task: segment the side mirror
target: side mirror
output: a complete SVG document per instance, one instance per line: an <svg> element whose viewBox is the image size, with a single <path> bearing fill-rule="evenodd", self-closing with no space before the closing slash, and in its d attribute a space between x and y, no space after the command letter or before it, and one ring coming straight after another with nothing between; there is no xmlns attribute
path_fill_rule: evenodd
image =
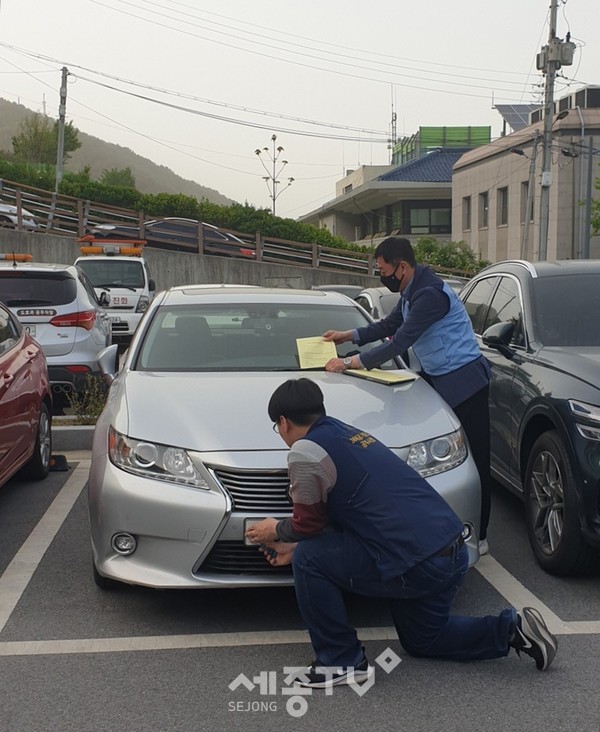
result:
<svg viewBox="0 0 600 732"><path fill-rule="evenodd" d="M108 307L110 304L110 296L108 292L104 291L102 291L99 296L98 300L100 305L103 307Z"/></svg>
<svg viewBox="0 0 600 732"><path fill-rule="evenodd" d="M119 365L118 344L114 344L105 348L99 353L98 358L99 369L106 384L110 386L116 377L116 373L118 372Z"/></svg>
<svg viewBox="0 0 600 732"><path fill-rule="evenodd" d="M149 291L154 292L156 288L155 283L156 282L152 279L149 279Z"/></svg>
<svg viewBox="0 0 600 732"><path fill-rule="evenodd" d="M512 360L515 354L509 347L514 331L515 325L513 322L501 322L491 326L482 334L482 342L487 346L497 350L508 359Z"/></svg>

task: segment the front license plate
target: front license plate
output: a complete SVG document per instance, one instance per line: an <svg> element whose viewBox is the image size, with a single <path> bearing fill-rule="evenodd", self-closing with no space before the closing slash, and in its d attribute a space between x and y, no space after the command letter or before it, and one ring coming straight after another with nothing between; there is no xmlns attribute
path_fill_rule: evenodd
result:
<svg viewBox="0 0 600 732"><path fill-rule="evenodd" d="M25 330L30 336L35 337L36 335L36 325L34 324L27 324L23 326Z"/></svg>
<svg viewBox="0 0 600 732"><path fill-rule="evenodd" d="M111 323L118 323L122 322L121 318L118 316L111 316L109 320L110 320Z"/></svg>
<svg viewBox="0 0 600 732"><path fill-rule="evenodd" d="M265 518L258 518L254 519L245 519L244 526L244 541L246 545L255 546L259 546L255 543L250 541L246 536L246 530L251 526L261 522Z"/></svg>

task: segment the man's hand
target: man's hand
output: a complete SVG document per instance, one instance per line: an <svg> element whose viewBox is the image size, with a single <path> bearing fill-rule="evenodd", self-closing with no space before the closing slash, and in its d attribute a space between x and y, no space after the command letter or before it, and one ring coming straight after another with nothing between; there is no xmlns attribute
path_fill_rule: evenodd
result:
<svg viewBox="0 0 600 732"><path fill-rule="evenodd" d="M325 341L332 341L336 344L340 344L346 342L352 342L352 330L343 331L327 330L322 336Z"/></svg>
<svg viewBox="0 0 600 732"><path fill-rule="evenodd" d="M336 372L340 373L344 371L348 368L360 368L360 364L357 357L351 357L351 363L349 366L345 366L344 359L338 358L333 358L328 361L325 365L325 371Z"/></svg>
<svg viewBox="0 0 600 732"><path fill-rule="evenodd" d="M256 543L262 543L266 544L277 540L278 536L276 530L278 520L273 518L267 518L262 521L249 527L246 532L246 535L251 542Z"/></svg>
<svg viewBox="0 0 600 732"><path fill-rule="evenodd" d="M259 548L269 563L273 566L283 566L291 564L294 550L298 543L274 542L261 545Z"/></svg>

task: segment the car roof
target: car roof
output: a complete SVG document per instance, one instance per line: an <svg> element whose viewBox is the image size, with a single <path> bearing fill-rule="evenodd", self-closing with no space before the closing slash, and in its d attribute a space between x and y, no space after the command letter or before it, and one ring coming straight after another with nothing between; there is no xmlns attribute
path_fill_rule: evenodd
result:
<svg viewBox="0 0 600 732"><path fill-rule="evenodd" d="M23 262L18 261L15 268L13 261L9 260L2 260L0 263L0 268L6 269L35 272L61 272L68 271L71 275L76 276L78 270L72 265L53 263Z"/></svg>
<svg viewBox="0 0 600 732"><path fill-rule="evenodd" d="M202 285L198 286L190 285L184 285L171 288L165 292L165 296L161 305L178 305L205 302L220 302L225 301L235 303L267 303L279 302L283 304L293 304L306 303L321 304L325 302L333 304L349 305L349 299L340 293L329 291L301 290L284 288L268 288L249 286L235 286L225 288L219 285L211 286Z"/></svg>
<svg viewBox="0 0 600 732"><path fill-rule="evenodd" d="M531 262L524 260L505 260L491 265L480 271L478 275L504 271L515 273L527 271L532 278L559 276L569 274L600 273L600 260L566 260Z"/></svg>

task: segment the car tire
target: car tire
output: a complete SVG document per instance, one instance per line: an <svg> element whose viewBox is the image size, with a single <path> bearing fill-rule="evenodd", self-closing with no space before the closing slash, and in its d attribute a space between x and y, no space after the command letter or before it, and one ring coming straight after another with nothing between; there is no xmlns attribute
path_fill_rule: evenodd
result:
<svg viewBox="0 0 600 732"><path fill-rule="evenodd" d="M51 420L49 409L44 403L41 406L37 429L36 438L33 455L23 469L23 475L32 480L41 480L46 478L50 469L51 455L52 451Z"/></svg>
<svg viewBox="0 0 600 732"><path fill-rule="evenodd" d="M528 459L524 487L525 510L529 540L539 565L550 574L561 576L587 574L598 562L598 553L584 541L579 520L579 509L574 476L568 452L563 440L554 429L541 435L534 444Z"/></svg>
<svg viewBox="0 0 600 732"><path fill-rule="evenodd" d="M107 591L116 589L122 584L117 581L103 576L98 572L94 562L92 560L93 576L94 582L98 588Z"/></svg>

